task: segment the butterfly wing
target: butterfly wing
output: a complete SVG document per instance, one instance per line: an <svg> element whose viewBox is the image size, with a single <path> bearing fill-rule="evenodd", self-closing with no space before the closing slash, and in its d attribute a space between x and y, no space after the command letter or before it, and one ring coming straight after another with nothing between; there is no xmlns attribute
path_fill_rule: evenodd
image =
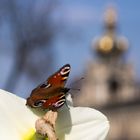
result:
<svg viewBox="0 0 140 140"><path fill-rule="evenodd" d="M55 109L57 109L64 105L65 101L66 101L65 96L65 94L61 93L63 94L58 95L53 97L48 100L47 100L42 104L42 108L46 109L46 108L54 110Z"/></svg>
<svg viewBox="0 0 140 140"><path fill-rule="evenodd" d="M38 87L33 90L30 96L27 100L27 105L31 106L32 107L39 107L43 106L44 103L46 103L46 108L48 103L48 102L53 105L55 104L56 100L58 101L62 99L58 96L63 92L62 89L63 89L70 72L70 65L68 64L66 64L55 73L48 78L48 80L47 80L43 83L38 86Z"/></svg>
<svg viewBox="0 0 140 140"><path fill-rule="evenodd" d="M67 64L65 65L61 68L54 74L48 78L47 82L48 84L46 85L55 86L64 87L65 84L67 79L68 79L68 78L70 71L70 66L71 65Z"/></svg>

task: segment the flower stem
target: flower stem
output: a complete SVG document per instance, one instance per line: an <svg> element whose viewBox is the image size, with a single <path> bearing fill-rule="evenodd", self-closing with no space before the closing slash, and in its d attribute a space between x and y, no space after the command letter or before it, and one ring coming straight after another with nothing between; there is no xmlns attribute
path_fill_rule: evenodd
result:
<svg viewBox="0 0 140 140"><path fill-rule="evenodd" d="M56 136L55 129L55 125L58 114L58 112L50 110L51 111L49 111L42 117L37 120L35 124L36 132L37 133L41 135L41 136L48 137L48 140L58 140Z"/></svg>

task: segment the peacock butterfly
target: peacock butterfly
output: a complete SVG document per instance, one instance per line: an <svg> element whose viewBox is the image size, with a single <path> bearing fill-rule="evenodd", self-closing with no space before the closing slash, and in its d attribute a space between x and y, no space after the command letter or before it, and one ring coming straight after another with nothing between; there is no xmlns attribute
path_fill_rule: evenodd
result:
<svg viewBox="0 0 140 140"><path fill-rule="evenodd" d="M69 64L66 64L55 73L49 77L46 81L41 84L34 89L32 91L30 97L27 98L26 105L31 106L29 107L37 108L39 107L45 109L50 109L55 110L59 108L65 104L66 100L66 93L71 89L64 87L67 80L70 72L70 68L71 68Z"/></svg>

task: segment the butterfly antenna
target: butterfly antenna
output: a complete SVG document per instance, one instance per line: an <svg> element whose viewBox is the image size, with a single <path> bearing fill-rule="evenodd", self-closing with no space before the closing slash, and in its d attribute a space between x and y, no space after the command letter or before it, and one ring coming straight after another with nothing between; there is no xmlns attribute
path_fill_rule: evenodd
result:
<svg viewBox="0 0 140 140"><path fill-rule="evenodd" d="M73 93L69 91L67 93L71 94Z"/></svg>
<svg viewBox="0 0 140 140"><path fill-rule="evenodd" d="M77 83L84 79L84 77L81 77L81 78L77 80L72 83L73 84Z"/></svg>
<svg viewBox="0 0 140 140"><path fill-rule="evenodd" d="M76 83L77 83L85 78L83 77L81 77L81 78L77 80L70 84L70 88L68 89L73 90L81 91L79 90L81 89L71 88L71 86Z"/></svg>
<svg viewBox="0 0 140 140"><path fill-rule="evenodd" d="M73 90L80 91L80 89L70 88L70 90Z"/></svg>

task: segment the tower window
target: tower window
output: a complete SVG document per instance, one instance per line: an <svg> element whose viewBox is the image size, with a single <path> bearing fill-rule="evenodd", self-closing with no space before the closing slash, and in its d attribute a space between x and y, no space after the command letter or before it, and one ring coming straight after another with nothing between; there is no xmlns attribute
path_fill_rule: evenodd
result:
<svg viewBox="0 0 140 140"><path fill-rule="evenodd" d="M108 82L109 90L111 94L116 94L120 87L120 85L119 81L115 78L111 77Z"/></svg>

